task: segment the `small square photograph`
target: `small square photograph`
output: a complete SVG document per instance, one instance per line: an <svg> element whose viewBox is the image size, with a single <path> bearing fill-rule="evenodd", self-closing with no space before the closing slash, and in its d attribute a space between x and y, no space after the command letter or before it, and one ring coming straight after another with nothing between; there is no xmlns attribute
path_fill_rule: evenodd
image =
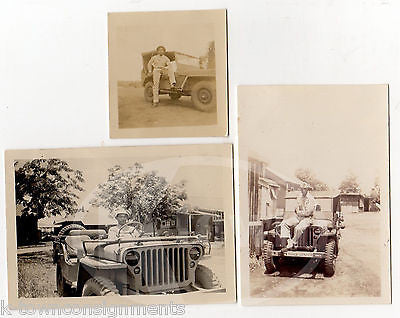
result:
<svg viewBox="0 0 400 318"><path fill-rule="evenodd" d="M240 205L241 213L241 270L242 302L247 305L338 304L391 303L390 238L388 100L388 85L336 85L300 86L242 86L238 90L239 112Z"/></svg>
<svg viewBox="0 0 400 318"><path fill-rule="evenodd" d="M227 79L226 10L142 12L108 13L109 48L110 125L110 138L117 138L226 136L228 132Z"/></svg>
<svg viewBox="0 0 400 318"><path fill-rule="evenodd" d="M231 145L174 146L8 151L6 155L7 163L7 224L9 303L12 309L27 306L43 306L114 305L157 304L222 303L235 302L235 267L232 159Z"/></svg>

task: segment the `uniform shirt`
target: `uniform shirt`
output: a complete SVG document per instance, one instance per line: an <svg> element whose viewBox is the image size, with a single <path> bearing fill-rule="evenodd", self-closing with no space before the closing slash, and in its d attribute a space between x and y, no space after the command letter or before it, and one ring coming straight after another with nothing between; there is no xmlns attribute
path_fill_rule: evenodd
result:
<svg viewBox="0 0 400 318"><path fill-rule="evenodd" d="M301 195L297 197L297 206L296 210L299 217L311 217L313 214L316 206L316 202L314 198L311 194L312 193L308 192L305 197Z"/></svg>
<svg viewBox="0 0 400 318"><path fill-rule="evenodd" d="M161 55L157 54L157 55L152 56L148 64L148 71L151 72L153 68L157 69L158 68L163 68L169 65L170 61L170 59L165 55Z"/></svg>
<svg viewBox="0 0 400 318"><path fill-rule="evenodd" d="M139 237L139 232L134 227L130 226L126 226L121 230L119 238L135 238ZM118 235L117 237L119 231L122 226L118 225L111 227L108 232L108 239L118 239Z"/></svg>

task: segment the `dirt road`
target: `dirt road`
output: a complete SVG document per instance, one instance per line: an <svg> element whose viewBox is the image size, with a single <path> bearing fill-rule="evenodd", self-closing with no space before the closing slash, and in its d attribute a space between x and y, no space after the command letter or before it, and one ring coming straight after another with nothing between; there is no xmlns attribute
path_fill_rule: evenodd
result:
<svg viewBox="0 0 400 318"><path fill-rule="evenodd" d="M192 126L205 125L213 125L217 124L217 112L207 113L196 110L193 105L190 98L185 96L176 101L171 100L168 95L160 95L160 105L155 108L149 103L144 100L143 93L143 88L128 87L118 86L118 93L119 128L137 128L160 127Z"/></svg>
<svg viewBox="0 0 400 318"><path fill-rule="evenodd" d="M256 267L250 274L250 293L252 297L333 297L337 296L344 297L380 296L380 250L378 241L379 233L379 214L375 213L365 213L363 214L345 214L345 221L346 228L342 232L342 238L340 242L340 249L337 261L335 275L331 278L324 278L316 279L314 274L311 279L297 278L292 277L296 274L295 270L290 274L286 273L276 276L264 274L264 269L260 266Z"/></svg>

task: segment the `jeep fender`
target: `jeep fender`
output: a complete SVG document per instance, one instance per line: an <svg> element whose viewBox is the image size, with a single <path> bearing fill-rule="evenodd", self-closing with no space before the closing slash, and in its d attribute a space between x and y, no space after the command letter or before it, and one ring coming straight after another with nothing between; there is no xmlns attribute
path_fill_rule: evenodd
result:
<svg viewBox="0 0 400 318"><path fill-rule="evenodd" d="M81 295L83 287L86 281L91 278L97 276L103 276L112 280L116 277L122 272L126 277L127 273L127 265L123 263L116 263L118 262L102 259L98 259L90 256L86 256L80 260L78 269L77 278L77 295Z"/></svg>
<svg viewBox="0 0 400 318"><path fill-rule="evenodd" d="M215 76L194 75L193 75L187 75L185 78L184 82L182 84L182 89L185 91L189 91L192 89L193 85L201 81L204 81L215 82L216 80Z"/></svg>

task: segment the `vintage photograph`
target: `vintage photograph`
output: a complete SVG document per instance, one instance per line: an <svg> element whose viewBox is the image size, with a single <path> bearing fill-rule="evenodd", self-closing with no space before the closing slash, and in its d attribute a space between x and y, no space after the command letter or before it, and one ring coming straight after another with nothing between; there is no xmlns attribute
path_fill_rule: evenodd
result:
<svg viewBox="0 0 400 318"><path fill-rule="evenodd" d="M108 18L109 40L110 127L110 138L149 137L176 137L221 136L227 135L227 60L226 31L226 10L204 10L200 11L137 12L119 13L109 13Z"/></svg>
<svg viewBox="0 0 400 318"><path fill-rule="evenodd" d="M241 210L241 271L243 303L248 305L277 304L305 304L390 303L390 244L388 106L388 85L321 85L317 86L242 86L238 90L239 111L240 206Z"/></svg>
<svg viewBox="0 0 400 318"><path fill-rule="evenodd" d="M68 303L68 298L73 297L103 296L94 301L103 304L167 303L171 301L184 303L235 302L235 262L233 222L233 186L231 145L133 147L22 151L10 151L6 152L8 195L7 199L9 303L15 306L22 303L27 304ZM129 295L133 297L108 297Z"/></svg>

